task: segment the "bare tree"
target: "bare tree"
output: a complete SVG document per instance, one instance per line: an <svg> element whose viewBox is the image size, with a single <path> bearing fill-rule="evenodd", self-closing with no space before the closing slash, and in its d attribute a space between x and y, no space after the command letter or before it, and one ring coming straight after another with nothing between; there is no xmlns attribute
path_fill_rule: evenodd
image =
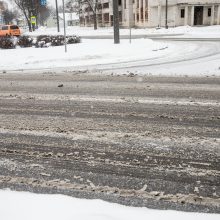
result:
<svg viewBox="0 0 220 220"><path fill-rule="evenodd" d="M81 7L82 0L67 0L65 6L67 12L80 14L82 9L81 9L80 5Z"/></svg>
<svg viewBox="0 0 220 220"><path fill-rule="evenodd" d="M32 30L31 17L32 16L36 16L37 18L37 22L41 24L50 16L50 8L46 7L48 6L43 6L41 5L39 0L12 0L18 7L22 12L25 18L29 28L29 32L30 31Z"/></svg>
<svg viewBox="0 0 220 220"><path fill-rule="evenodd" d="M93 13L94 28L95 31L97 28L97 12L98 4L98 0L86 0L86 1L90 7Z"/></svg>
<svg viewBox="0 0 220 220"><path fill-rule="evenodd" d="M75 12L80 15L82 12L83 11L83 7L88 7L93 14L94 31L95 30L97 29L97 15L98 5L100 2L100 0L67 0L66 5L67 10L69 10L69 12Z"/></svg>
<svg viewBox="0 0 220 220"><path fill-rule="evenodd" d="M29 28L29 32L30 31L32 30L31 23L30 19L33 14L33 1L31 0L14 0L14 2L22 12L25 18Z"/></svg>
<svg viewBox="0 0 220 220"><path fill-rule="evenodd" d="M51 12L53 9L45 5L36 4L35 7L35 13L37 17L37 24L39 25L43 25L44 23L48 18L49 17L51 16Z"/></svg>
<svg viewBox="0 0 220 220"><path fill-rule="evenodd" d="M13 20L17 18L17 14L19 14L15 11L9 10L7 9L3 11L2 16L3 14L3 19L5 23L5 24L9 24L13 22Z"/></svg>

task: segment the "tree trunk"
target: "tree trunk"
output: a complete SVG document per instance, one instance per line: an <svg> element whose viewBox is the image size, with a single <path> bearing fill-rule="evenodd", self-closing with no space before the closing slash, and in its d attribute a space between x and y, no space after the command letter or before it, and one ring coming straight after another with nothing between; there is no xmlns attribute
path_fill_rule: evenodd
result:
<svg viewBox="0 0 220 220"><path fill-rule="evenodd" d="M93 10L94 24L94 30L97 30L97 12L98 0L95 0L94 10Z"/></svg>
<svg viewBox="0 0 220 220"><path fill-rule="evenodd" d="M29 15L27 15L25 10L23 10L23 12L27 22L29 30L29 32L32 32L32 28L30 20L28 16Z"/></svg>
<svg viewBox="0 0 220 220"><path fill-rule="evenodd" d="M94 21L94 30L97 30L97 18L96 9L93 15Z"/></svg>

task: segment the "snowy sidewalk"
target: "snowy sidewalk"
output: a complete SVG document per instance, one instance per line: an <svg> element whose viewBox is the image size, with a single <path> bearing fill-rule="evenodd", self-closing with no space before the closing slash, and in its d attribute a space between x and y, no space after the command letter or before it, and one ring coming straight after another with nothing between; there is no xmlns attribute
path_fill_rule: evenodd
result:
<svg viewBox="0 0 220 220"><path fill-rule="evenodd" d="M216 25L215 26L197 27L193 27L187 26L171 28L167 29L163 28L159 29L155 28L148 28L138 29L132 28L131 31L132 38L142 37L143 36L152 37L171 36L181 36L199 38L220 38L220 26ZM67 34L72 35L77 35L83 37L90 37L94 36L99 37L113 36L113 29L112 27L104 28L99 28L95 30L91 27L80 27L75 26L71 27L67 27ZM52 28L40 27L39 29L34 32L30 33L24 31L24 34L33 35L35 36L43 34L53 35L58 33L56 28ZM125 28L121 28L120 30L120 34L121 38L123 38L130 35L130 30ZM61 27L61 32L59 32L59 34L63 34L63 30Z"/></svg>
<svg viewBox="0 0 220 220"><path fill-rule="evenodd" d="M105 202L100 200L93 200L79 199L61 195L49 195L35 194L24 192L17 192L0 190L0 211L2 220L65 220L132 220L136 219L141 220L151 219L158 220L206 220L216 220L220 218L219 214L195 213L190 213L177 211L165 210L156 210L145 208L128 207L112 203Z"/></svg>

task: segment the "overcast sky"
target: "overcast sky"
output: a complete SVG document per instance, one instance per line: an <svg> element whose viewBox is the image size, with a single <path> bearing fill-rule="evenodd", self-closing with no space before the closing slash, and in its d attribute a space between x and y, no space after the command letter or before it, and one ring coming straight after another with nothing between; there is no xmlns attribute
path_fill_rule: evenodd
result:
<svg viewBox="0 0 220 220"><path fill-rule="evenodd" d="M50 3L51 5L55 5L55 0L47 0L49 4ZM59 5L62 5L62 0L57 0Z"/></svg>

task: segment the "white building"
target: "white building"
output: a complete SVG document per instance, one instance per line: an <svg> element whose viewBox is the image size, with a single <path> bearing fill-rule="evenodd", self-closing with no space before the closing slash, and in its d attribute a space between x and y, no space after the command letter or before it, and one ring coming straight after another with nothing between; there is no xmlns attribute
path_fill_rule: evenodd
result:
<svg viewBox="0 0 220 220"><path fill-rule="evenodd" d="M220 24L220 0L168 0L169 5L168 10L168 26L177 26L188 25L192 26L197 25L211 25ZM165 26L165 0L149 0L149 17L148 26Z"/></svg>
<svg viewBox="0 0 220 220"><path fill-rule="evenodd" d="M66 26L78 26L79 24L79 16L75 13L65 13L65 16ZM49 16L46 22L45 21L45 26L50 27L56 27L57 25L57 20L56 13L52 13L50 17ZM60 27L63 27L63 13L59 13L59 21Z"/></svg>
<svg viewBox="0 0 220 220"><path fill-rule="evenodd" d="M188 25L192 26L197 25L211 25L220 24L220 0L167 0L168 4L167 11L167 20L168 26L177 26ZM122 26L128 27L129 25L139 27L156 27L165 26L166 14L166 0L119 0L119 21ZM98 26L113 26L113 21L112 0L99 0L97 14ZM89 6L84 5L82 9L82 13L80 16L80 25L91 26L93 23L93 15L92 11Z"/></svg>
<svg viewBox="0 0 220 220"><path fill-rule="evenodd" d="M75 13L65 13L65 18L67 27L68 26L78 26L79 24L79 16ZM59 13L60 20L63 22L63 13Z"/></svg>

